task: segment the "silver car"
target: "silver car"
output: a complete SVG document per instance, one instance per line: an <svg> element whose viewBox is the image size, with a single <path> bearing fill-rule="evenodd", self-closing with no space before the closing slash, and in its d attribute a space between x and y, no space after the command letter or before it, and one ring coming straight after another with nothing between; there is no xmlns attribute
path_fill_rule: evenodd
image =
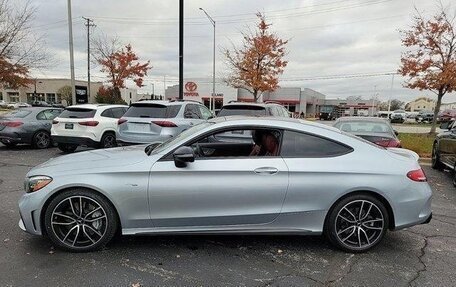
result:
<svg viewBox="0 0 456 287"><path fill-rule="evenodd" d="M213 117L212 113L205 106L198 102L188 101L141 101L132 104L122 118L118 120L117 139L117 143L122 146L134 144L141 144L163 142L189 128Z"/></svg>
<svg viewBox="0 0 456 287"><path fill-rule="evenodd" d="M99 249L109 242L117 231L125 235L154 234L286 234L325 235L335 246L350 252L366 251L379 243L388 230L397 230L414 225L429 222L431 218L431 189L414 153L403 149L385 149L331 127L294 119L262 118L216 118L191 128L159 145L135 146L83 152L52 159L32 169L27 175L25 181L26 192L19 201L21 228L34 235L46 235L58 247L71 251L90 251ZM224 140L224 133L249 131L252 136L250 141Z"/></svg>

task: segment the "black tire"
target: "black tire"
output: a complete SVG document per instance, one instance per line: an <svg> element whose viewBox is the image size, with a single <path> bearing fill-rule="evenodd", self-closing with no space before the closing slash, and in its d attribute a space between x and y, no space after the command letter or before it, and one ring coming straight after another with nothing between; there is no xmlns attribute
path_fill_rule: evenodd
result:
<svg viewBox="0 0 456 287"><path fill-rule="evenodd" d="M72 153L76 151L74 150L76 150L78 146L73 144L64 144L60 143L59 142L58 147L62 152L67 153Z"/></svg>
<svg viewBox="0 0 456 287"><path fill-rule="evenodd" d="M92 191L80 188L76 188L62 192L52 199L45 211L44 223L47 236L57 247L67 251L76 252L87 252L99 250L109 243L115 235L119 225L117 215L113 206L106 198ZM82 212L80 213L78 201L81 197L82 203ZM72 219L75 223L70 223Z"/></svg>
<svg viewBox="0 0 456 287"><path fill-rule="evenodd" d="M440 156L438 150L437 143L436 141L433 145L432 151L431 166L434 169L438 170L442 170L444 169L444 165L442 164L440 160Z"/></svg>
<svg viewBox="0 0 456 287"><path fill-rule="evenodd" d="M18 143L13 143L5 141L1 141L2 144L9 148L12 148L16 146L17 144Z"/></svg>
<svg viewBox="0 0 456 287"><path fill-rule="evenodd" d="M112 148L117 147L116 137L115 133L111 132L107 132L103 134L103 135L100 142L100 148L104 148L102 149L108 148Z"/></svg>
<svg viewBox="0 0 456 287"><path fill-rule="evenodd" d="M49 132L45 131L40 131L36 132L32 139L32 146L37 149L45 149L50 147L52 143L52 140L50 135Z"/></svg>
<svg viewBox="0 0 456 287"><path fill-rule="evenodd" d="M331 243L338 248L344 251L354 253L359 253L367 251L376 246L382 239L386 233L389 225L389 217L386 208L382 202L368 194L362 193L349 196L336 203L330 210L325 223L325 234ZM346 211L355 206L358 205L365 213L361 213L355 209L351 213L356 217L349 217L355 222L349 223ZM370 213L366 212L368 208ZM363 241L367 243L364 246ZM370 203L372 205L369 210Z"/></svg>

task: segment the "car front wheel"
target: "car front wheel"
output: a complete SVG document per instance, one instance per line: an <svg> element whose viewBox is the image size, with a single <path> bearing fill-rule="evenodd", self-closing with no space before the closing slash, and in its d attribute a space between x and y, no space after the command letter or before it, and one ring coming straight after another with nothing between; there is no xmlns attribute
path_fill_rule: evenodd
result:
<svg viewBox="0 0 456 287"><path fill-rule="evenodd" d="M347 197L336 204L330 213L325 226L325 232L331 243L342 250L355 253L364 252L372 248L378 244L384 236L388 227L388 214L384 204L372 196L367 194L358 194Z"/></svg>
<svg viewBox="0 0 456 287"><path fill-rule="evenodd" d="M62 249L74 252L87 252L101 249L112 239L115 234L118 224L116 214L113 207L103 196L84 189L76 189L63 192L56 196L49 204L45 212L45 226L47 234L53 243Z"/></svg>
<svg viewBox="0 0 456 287"><path fill-rule="evenodd" d="M33 137L32 146L38 149L45 149L50 147L52 140L51 142L51 137L49 133L45 131L38 131Z"/></svg>

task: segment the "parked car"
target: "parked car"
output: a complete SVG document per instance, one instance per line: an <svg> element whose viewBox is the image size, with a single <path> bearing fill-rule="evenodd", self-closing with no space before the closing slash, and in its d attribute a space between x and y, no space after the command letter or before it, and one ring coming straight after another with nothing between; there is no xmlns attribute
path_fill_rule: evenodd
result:
<svg viewBox="0 0 456 287"><path fill-rule="evenodd" d="M7 104L7 108L12 109L25 108L30 107L32 106L26 103L18 102L15 103L11 103Z"/></svg>
<svg viewBox="0 0 456 287"><path fill-rule="evenodd" d="M341 117L334 123L334 127L343 131L360 137L371 142L383 147L401 147L401 143L397 136L398 133L394 130L389 122L383 118L369 117L362 118L358 117Z"/></svg>
<svg viewBox="0 0 456 287"><path fill-rule="evenodd" d="M320 113L318 114L319 120L334 120L336 119L336 115L334 106L321 106L320 109Z"/></svg>
<svg viewBox="0 0 456 287"><path fill-rule="evenodd" d="M432 151L432 166L434 169L441 170L445 168L455 171L456 165L456 159L455 155L456 147L456 121L454 120L441 123L440 128L443 131L437 135L434 141ZM453 184L456 188L456 171L453 174Z"/></svg>
<svg viewBox="0 0 456 287"><path fill-rule="evenodd" d="M29 144L36 148L40 149L49 148L52 144L50 133L50 131L53 119L57 117L62 111L62 109L54 108L23 108L21 109L15 110L7 114L0 117L0 142L9 147L12 147L20 143Z"/></svg>
<svg viewBox="0 0 456 287"><path fill-rule="evenodd" d="M53 141L57 143L60 150L66 153L71 153L75 151L78 146L84 146L96 148L109 148L117 146L116 141L117 120L121 118L129 106L120 105L82 104L84 105L71 106L66 108L59 117L54 120L51 131Z"/></svg>
<svg viewBox="0 0 456 287"><path fill-rule="evenodd" d="M31 234L47 236L58 248L77 252L97 250L107 244L117 232L128 235L198 233L222 234L295 234L326 235L334 245L348 252L364 252L378 245L388 230L396 230L431 221L431 205L432 191L418 162L418 154L404 149L385 149L328 126L294 119L264 117L252 118L222 118L210 120L195 126L159 145L137 146L85 152L53 159L32 169L26 176L25 185L26 192L19 201L20 227ZM252 136L249 142L243 141L238 142L219 140L219 135L235 131L249 131Z"/></svg>
<svg viewBox="0 0 456 287"><path fill-rule="evenodd" d="M31 105L35 107L52 107L52 105L44 101L36 101L31 104Z"/></svg>
<svg viewBox="0 0 456 287"><path fill-rule="evenodd" d="M0 108L6 108L7 107L7 103L3 100L0 100Z"/></svg>
<svg viewBox="0 0 456 287"><path fill-rule="evenodd" d="M163 142L179 134L183 131L193 126L203 122L213 117L213 113L201 103L192 101L157 101L147 100L138 102L132 104L128 110L118 122L117 137L117 141L119 145L145 144L146 143Z"/></svg>
<svg viewBox="0 0 456 287"><path fill-rule="evenodd" d="M217 116L220 117L231 116L235 115L252 116L262 116L283 117L288 118L292 116L287 109L281 105L276 103L269 102L263 103L256 103L234 102L230 102L222 107Z"/></svg>
<svg viewBox="0 0 456 287"><path fill-rule="evenodd" d="M421 123L430 123L433 121L434 117L434 112L430 111L429 111L423 110L425 111L421 111L416 115L415 120L416 122Z"/></svg>
<svg viewBox="0 0 456 287"><path fill-rule="evenodd" d="M393 123L404 123L406 119L406 112L403 110L394 110L390 115L390 121Z"/></svg>
<svg viewBox="0 0 456 287"><path fill-rule="evenodd" d="M437 120L438 122L443 123L455 120L456 118L456 110L447 110L449 109L445 110L440 113L439 114Z"/></svg>

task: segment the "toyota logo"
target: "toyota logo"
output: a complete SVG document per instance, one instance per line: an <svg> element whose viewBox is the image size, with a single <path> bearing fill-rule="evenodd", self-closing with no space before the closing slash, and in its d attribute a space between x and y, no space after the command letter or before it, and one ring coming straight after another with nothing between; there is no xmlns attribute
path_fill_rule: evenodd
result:
<svg viewBox="0 0 456 287"><path fill-rule="evenodd" d="M193 82L187 82L185 85L185 87L186 91L190 92L194 92L197 88L197 84Z"/></svg>

